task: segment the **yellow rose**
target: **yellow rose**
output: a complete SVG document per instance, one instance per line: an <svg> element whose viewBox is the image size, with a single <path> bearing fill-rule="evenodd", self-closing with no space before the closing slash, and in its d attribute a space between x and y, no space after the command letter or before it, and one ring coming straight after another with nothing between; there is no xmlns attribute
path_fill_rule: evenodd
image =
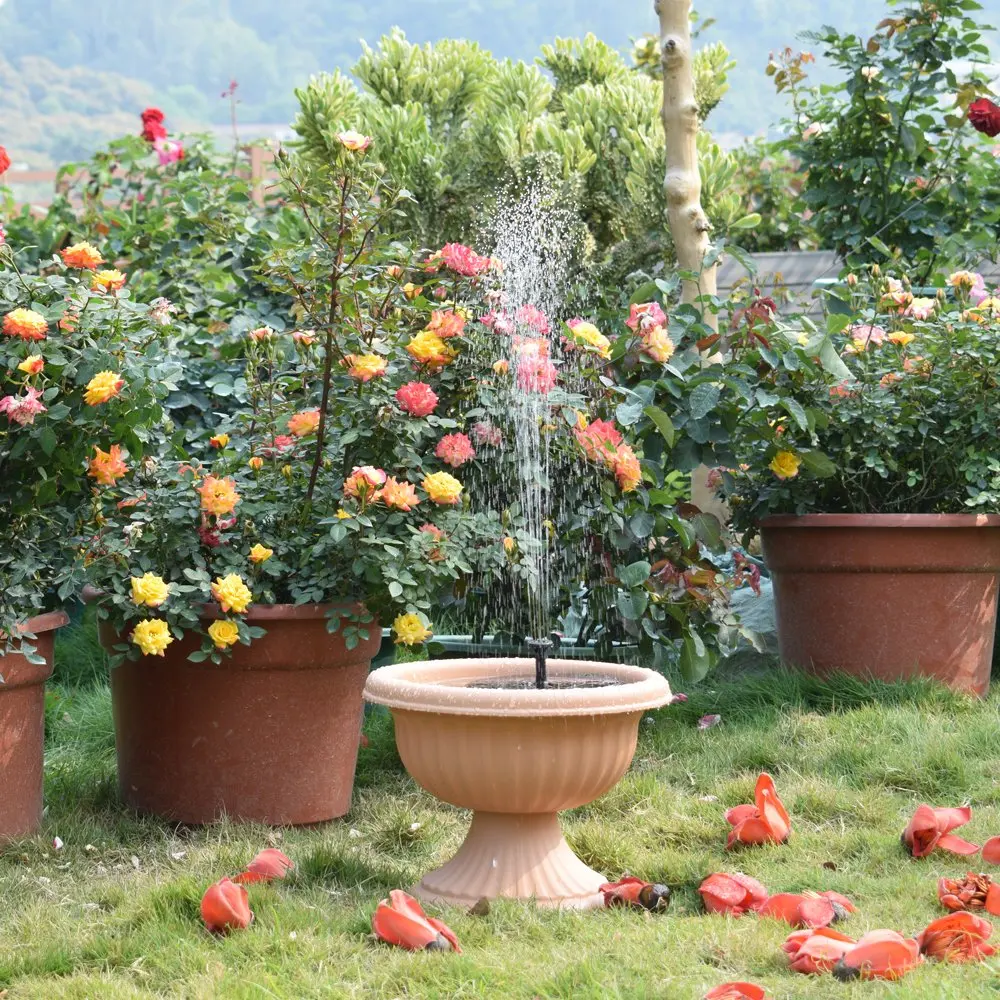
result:
<svg viewBox="0 0 1000 1000"><path fill-rule="evenodd" d="M671 357L675 350L675 345L665 329L658 325L646 330L643 334L641 351L655 361L661 363L666 363Z"/></svg>
<svg viewBox="0 0 1000 1000"><path fill-rule="evenodd" d="M342 508L338 508L335 516L340 520L352 518L352 514L351 514Z"/></svg>
<svg viewBox="0 0 1000 1000"><path fill-rule="evenodd" d="M91 283L92 290L97 291L114 291L123 287L126 281L126 276L120 271L116 269L96 271L92 276Z"/></svg>
<svg viewBox="0 0 1000 1000"><path fill-rule="evenodd" d="M387 360L376 354L368 354L356 355L352 354L346 356L344 361L347 366L349 376L363 383L375 377L383 375L387 372Z"/></svg>
<svg viewBox="0 0 1000 1000"><path fill-rule="evenodd" d="M412 338L406 346L407 351L415 361L431 366L438 367L448 364L454 359L455 353L447 347L444 341L432 331L425 329Z"/></svg>
<svg viewBox="0 0 1000 1000"><path fill-rule="evenodd" d="M602 334L594 324L584 321L580 321L573 324L570 328L572 338L578 345L593 349L599 356L605 359L610 359L611 344L607 337Z"/></svg>
<svg viewBox="0 0 1000 1000"><path fill-rule="evenodd" d="M158 607L166 601L170 594L170 586L159 576L148 571L141 577L131 577L132 600L136 605L154 608Z"/></svg>
<svg viewBox="0 0 1000 1000"><path fill-rule="evenodd" d="M229 620L221 619L212 623L207 631L217 649L225 649L239 641L239 630L237 624Z"/></svg>
<svg viewBox="0 0 1000 1000"><path fill-rule="evenodd" d="M120 378L119 374L111 371L103 371L96 374L87 384L84 399L87 404L93 406L106 402L119 394L124 384L124 380Z"/></svg>
<svg viewBox="0 0 1000 1000"><path fill-rule="evenodd" d="M249 556L250 560L255 563L260 563L265 561L273 555L273 549L265 547L261 543L257 543L250 549Z"/></svg>
<svg viewBox="0 0 1000 1000"><path fill-rule="evenodd" d="M432 636L432 631L425 626L420 616L414 613L397 615L392 627L398 642L408 646L419 644Z"/></svg>
<svg viewBox="0 0 1000 1000"><path fill-rule="evenodd" d="M259 456L254 456L249 459L248 463L249 467L258 472L263 466L263 458Z"/></svg>
<svg viewBox="0 0 1000 1000"><path fill-rule="evenodd" d="M892 332L887 336L890 342L898 346L905 346L912 342L915 338L914 334L906 332Z"/></svg>
<svg viewBox="0 0 1000 1000"><path fill-rule="evenodd" d="M135 626L131 636L132 640L141 650L144 655L154 655L163 656L166 648L173 640L167 622L160 619L143 620Z"/></svg>
<svg viewBox="0 0 1000 1000"><path fill-rule="evenodd" d="M432 501L442 505L454 505L458 503L463 486L456 478L445 472L437 472L424 477L422 485Z"/></svg>
<svg viewBox="0 0 1000 1000"><path fill-rule="evenodd" d="M423 292L423 286L418 286L411 282L407 282L403 287L403 293L408 300L412 300L416 298Z"/></svg>
<svg viewBox="0 0 1000 1000"><path fill-rule="evenodd" d="M221 433L210 437L209 442L210 446L219 449L225 448L231 439L227 433Z"/></svg>
<svg viewBox="0 0 1000 1000"><path fill-rule="evenodd" d="M231 611L241 614L245 612L252 602L252 593L238 574L232 573L223 578L218 578L211 586L212 594L218 602L223 612L227 613Z"/></svg>
<svg viewBox="0 0 1000 1000"><path fill-rule="evenodd" d="M44 367L44 360L42 355L30 355L17 366L19 370L27 374L32 375L40 373Z"/></svg>
<svg viewBox="0 0 1000 1000"><path fill-rule="evenodd" d="M779 479L787 479L794 478L798 473L801 464L801 460L795 453L788 451L781 451L777 453L769 464L769 467Z"/></svg>

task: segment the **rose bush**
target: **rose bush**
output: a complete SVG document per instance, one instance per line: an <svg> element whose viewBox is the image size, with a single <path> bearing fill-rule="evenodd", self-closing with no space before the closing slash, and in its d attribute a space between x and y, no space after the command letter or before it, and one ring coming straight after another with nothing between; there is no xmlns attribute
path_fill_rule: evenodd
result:
<svg viewBox="0 0 1000 1000"><path fill-rule="evenodd" d="M117 481L155 445L155 432L162 416L162 401L179 375L179 365L169 356L148 305L135 301L127 286L127 273L104 259L102 250L85 242L69 246L34 274L21 273L19 247L10 242L0 246L0 521L7 544L0 549L0 635L15 635L17 626L41 610L52 608L75 593L82 580L78 541L93 489Z"/></svg>
<svg viewBox="0 0 1000 1000"><path fill-rule="evenodd" d="M885 276L876 266L864 280L849 276L844 287L853 315L831 315L824 332L803 319L771 317L756 326L753 338L743 337L734 342L732 370L751 390L752 404L733 411L741 426L732 465L721 476L732 505L735 525L748 529L763 515L775 513L930 513L996 509L1000 494L1000 465L995 454L995 433L1000 411L997 393L999 298L985 287L981 276L962 270L940 280L936 298L914 295L906 276Z"/></svg>
<svg viewBox="0 0 1000 1000"><path fill-rule="evenodd" d="M101 612L123 638L117 656L158 655L185 632L202 634L202 646L194 658L212 657L261 633L243 618L254 604L331 602L330 630L342 627L349 647L365 636L373 614L393 623L398 641L415 644L430 634L430 611L456 580L502 559L499 524L486 508L479 512L457 470L463 451L456 444L457 421L437 401L463 390L450 368L462 351L463 314L457 301L442 305L404 288L414 253L390 234L403 195L389 189L366 143L345 132L338 157L305 182L303 162L282 157L281 168L288 193L309 230L309 237L275 242L253 274L267 293L287 300L301 328L285 334L269 326L244 327L239 397L247 401L220 414L208 440L196 437L186 454L148 464L101 494L89 556L92 580L103 593Z"/></svg>

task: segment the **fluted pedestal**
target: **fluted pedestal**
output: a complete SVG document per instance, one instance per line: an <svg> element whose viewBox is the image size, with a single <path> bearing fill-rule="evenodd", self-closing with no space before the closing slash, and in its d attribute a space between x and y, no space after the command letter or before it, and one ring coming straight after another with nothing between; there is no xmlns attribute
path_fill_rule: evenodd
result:
<svg viewBox="0 0 1000 1000"><path fill-rule="evenodd" d="M573 852L564 838L556 813L522 815L476 812L464 843L454 857L442 867L426 875L412 892L426 902L441 902L459 906L470 906L482 898L515 898L535 901L539 906L578 909L587 909L603 905L598 887L607 880L605 876L589 868Z"/></svg>

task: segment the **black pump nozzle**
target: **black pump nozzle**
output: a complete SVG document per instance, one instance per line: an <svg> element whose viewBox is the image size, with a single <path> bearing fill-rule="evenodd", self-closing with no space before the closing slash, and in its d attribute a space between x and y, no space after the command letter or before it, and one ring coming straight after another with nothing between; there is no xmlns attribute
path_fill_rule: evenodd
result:
<svg viewBox="0 0 1000 1000"><path fill-rule="evenodd" d="M552 646L552 641L546 638L535 639L529 638L526 644L533 653L535 661L535 685L537 689L545 689L547 676L546 661L547 653Z"/></svg>

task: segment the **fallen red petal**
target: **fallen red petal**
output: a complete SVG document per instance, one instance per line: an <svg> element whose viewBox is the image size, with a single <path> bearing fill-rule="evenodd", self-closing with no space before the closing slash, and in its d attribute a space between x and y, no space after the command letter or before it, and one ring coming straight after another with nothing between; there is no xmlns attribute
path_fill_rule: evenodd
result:
<svg viewBox="0 0 1000 1000"><path fill-rule="evenodd" d="M280 850L273 848L269 848L261 851L248 865L246 871L235 877L232 881L244 885L284 878L288 871L294 868L294 863Z"/></svg>
<svg viewBox="0 0 1000 1000"><path fill-rule="evenodd" d="M409 950L449 950L460 952L457 938L447 925L433 918L428 918L417 900L400 890L391 890L389 899L379 903L372 917L373 932L383 942Z"/></svg>
<svg viewBox="0 0 1000 1000"><path fill-rule="evenodd" d="M1000 865L1000 837L992 837L986 841L982 848L982 858L985 863L992 865Z"/></svg>
<svg viewBox="0 0 1000 1000"><path fill-rule="evenodd" d="M763 988L755 984L744 982L727 982L710 990L704 995L703 1000L766 1000L766 994Z"/></svg>
<svg viewBox="0 0 1000 1000"><path fill-rule="evenodd" d="M201 917L207 929L214 933L226 933L231 930L244 929L249 926L253 919L253 914L249 906L246 889L227 878L223 878L209 887L204 894L200 906Z"/></svg>

